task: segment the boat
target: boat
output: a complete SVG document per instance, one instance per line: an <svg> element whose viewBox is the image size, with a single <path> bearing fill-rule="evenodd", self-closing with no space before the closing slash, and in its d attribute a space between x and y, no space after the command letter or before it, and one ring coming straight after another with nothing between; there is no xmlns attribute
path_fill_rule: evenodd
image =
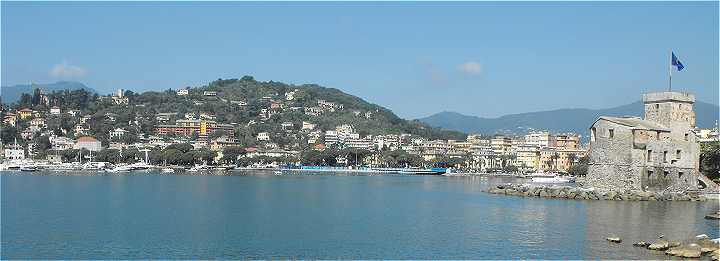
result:
<svg viewBox="0 0 720 261"><path fill-rule="evenodd" d="M208 166L206 165L196 165L194 166L187 170L187 171L192 172L196 172L204 170L207 170L208 168Z"/></svg>
<svg viewBox="0 0 720 261"><path fill-rule="evenodd" d="M164 173L174 173L175 171L174 169L170 168L165 168L161 169L161 172Z"/></svg>
<svg viewBox="0 0 720 261"><path fill-rule="evenodd" d="M553 177L535 177L531 178L531 182L536 183L573 183L575 179L571 177L551 176Z"/></svg>
<svg viewBox="0 0 720 261"><path fill-rule="evenodd" d="M282 171L277 170L273 172L275 176L276 175L282 175Z"/></svg>
<svg viewBox="0 0 720 261"><path fill-rule="evenodd" d="M153 166L150 165L143 162L138 162L140 163L134 163L134 164L118 166L107 171L112 172L120 172L141 171L145 171L150 170Z"/></svg>
<svg viewBox="0 0 720 261"><path fill-rule="evenodd" d="M31 165L20 166L20 171L30 172L39 171L40 169L39 167Z"/></svg>

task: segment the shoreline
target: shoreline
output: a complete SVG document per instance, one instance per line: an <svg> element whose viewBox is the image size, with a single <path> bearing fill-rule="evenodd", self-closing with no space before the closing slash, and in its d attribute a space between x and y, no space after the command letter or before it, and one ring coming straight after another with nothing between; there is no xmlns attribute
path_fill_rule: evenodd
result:
<svg viewBox="0 0 720 261"><path fill-rule="evenodd" d="M557 186L522 184L504 184L491 187L486 190L487 193L493 194L513 196L546 198L576 200L604 200L627 201L684 201L703 202L709 200L700 192L673 193L671 192L665 193L659 192L632 190L603 190L591 188L587 188L564 186Z"/></svg>

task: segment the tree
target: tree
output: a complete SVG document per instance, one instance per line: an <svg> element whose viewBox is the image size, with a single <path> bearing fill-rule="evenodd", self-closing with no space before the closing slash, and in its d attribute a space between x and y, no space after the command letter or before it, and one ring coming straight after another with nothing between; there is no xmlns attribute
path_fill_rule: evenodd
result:
<svg viewBox="0 0 720 261"><path fill-rule="evenodd" d="M588 170L589 157L585 156L584 157L580 157L577 162L570 167L569 171L568 171L570 175L577 176L584 176L587 174Z"/></svg>
<svg viewBox="0 0 720 261"><path fill-rule="evenodd" d="M238 157L245 154L245 152L244 148L237 146L231 146L223 149L223 154L222 161L226 163L227 164L232 164L236 163Z"/></svg>
<svg viewBox="0 0 720 261"><path fill-rule="evenodd" d="M718 179L720 179L720 141L712 141L714 142L703 143L701 144L700 165L700 170L702 174L713 180L717 182Z"/></svg>

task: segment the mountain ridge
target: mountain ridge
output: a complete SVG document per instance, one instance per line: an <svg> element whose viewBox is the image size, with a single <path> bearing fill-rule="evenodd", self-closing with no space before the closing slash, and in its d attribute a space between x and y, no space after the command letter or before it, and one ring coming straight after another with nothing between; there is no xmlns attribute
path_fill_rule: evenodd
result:
<svg viewBox="0 0 720 261"><path fill-rule="evenodd" d="M7 86L0 86L0 96L2 96L2 101L7 104L17 102L20 98L23 93L32 94L35 88L39 88L43 89L44 93L50 93L54 91L73 90L83 89L88 91L92 93L98 93L95 89L91 88L80 82L72 81L57 81L59 82L40 84L22 84Z"/></svg>
<svg viewBox="0 0 720 261"><path fill-rule="evenodd" d="M574 132L582 135L586 134L589 127L599 116L637 116L642 117L644 113L644 107L642 101L637 101L629 104L603 109L572 108L510 114L494 118L488 118L462 114L450 111L444 111L425 117L417 119L432 126L450 130L462 131L468 133L495 134L523 134L533 130L548 130L554 132ZM695 105L696 118L697 126L701 128L709 128L714 126L720 111L717 105L699 101Z"/></svg>

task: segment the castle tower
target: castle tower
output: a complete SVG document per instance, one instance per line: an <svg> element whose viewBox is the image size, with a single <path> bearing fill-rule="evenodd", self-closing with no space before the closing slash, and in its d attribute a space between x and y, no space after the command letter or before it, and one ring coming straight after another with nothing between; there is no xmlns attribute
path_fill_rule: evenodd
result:
<svg viewBox="0 0 720 261"><path fill-rule="evenodd" d="M644 119L661 124L673 130L686 131L695 127L695 113L693 109L693 105L695 101L694 95L688 93L676 92L656 92L644 94L643 98L645 109Z"/></svg>

